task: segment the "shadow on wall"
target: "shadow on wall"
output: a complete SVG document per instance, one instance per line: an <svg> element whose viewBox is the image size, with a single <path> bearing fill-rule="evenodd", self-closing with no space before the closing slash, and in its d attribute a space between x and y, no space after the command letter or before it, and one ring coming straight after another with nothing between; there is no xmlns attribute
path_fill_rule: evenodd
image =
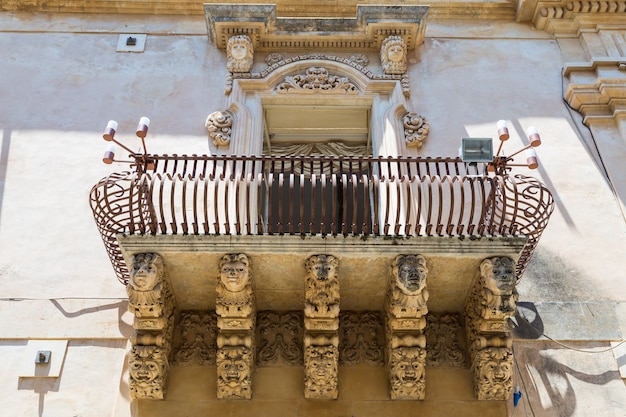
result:
<svg viewBox="0 0 626 417"><path fill-rule="evenodd" d="M119 330L122 335L126 337L131 337L134 331L131 324L127 323L122 317L128 310L128 302L125 300L109 304L85 308L72 312L66 311L59 301L54 299L49 300L62 315L67 318L75 318L87 314L93 313L104 310L114 309L118 309L118 318Z"/></svg>
<svg viewBox="0 0 626 417"><path fill-rule="evenodd" d="M60 384L60 377L52 378L28 378L20 377L18 384L18 390L31 390L38 394L39 394L38 407L38 416L40 417L44 415L44 402L45 396L49 391L58 392Z"/></svg>

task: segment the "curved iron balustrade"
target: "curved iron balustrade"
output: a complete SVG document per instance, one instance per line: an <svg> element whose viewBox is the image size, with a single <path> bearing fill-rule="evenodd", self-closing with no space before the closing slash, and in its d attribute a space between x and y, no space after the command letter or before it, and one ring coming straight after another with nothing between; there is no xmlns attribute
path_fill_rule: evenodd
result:
<svg viewBox="0 0 626 417"><path fill-rule="evenodd" d="M553 197L547 188L534 178L523 176L489 176L479 173L477 167L463 163L460 159L426 158L277 157L265 156L220 157L216 156L144 156L134 172L115 173L103 179L91 189L90 201L96 223L118 279L126 285L129 273L116 238L116 234L271 235L316 235L435 236L526 236L528 240L517 264L516 273L520 279L554 208Z"/></svg>

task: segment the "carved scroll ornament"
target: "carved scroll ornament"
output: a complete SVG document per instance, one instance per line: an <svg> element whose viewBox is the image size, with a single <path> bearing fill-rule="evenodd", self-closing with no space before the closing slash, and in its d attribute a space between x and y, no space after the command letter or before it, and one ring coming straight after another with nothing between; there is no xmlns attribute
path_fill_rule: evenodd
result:
<svg viewBox="0 0 626 417"><path fill-rule="evenodd" d="M217 317L215 312L206 312L186 311L181 313L178 325L176 338L178 342L174 357L174 364L178 365L187 366L201 365L206 366L214 366L216 363L217 341Z"/></svg>
<svg viewBox="0 0 626 417"><path fill-rule="evenodd" d="M257 346L257 365L262 366L281 364L294 365L302 365L303 361L303 317L301 311L293 311L281 313L270 311L258 312L256 334Z"/></svg>
<svg viewBox="0 0 626 417"><path fill-rule="evenodd" d="M212 139L215 146L229 146L231 138L233 120L231 112L226 111L217 111L210 114L206 119L205 126L209 133L210 138Z"/></svg>
<svg viewBox="0 0 626 417"><path fill-rule="evenodd" d="M354 94L358 93L358 87L347 77L342 77L330 74L326 68L320 67L311 67L306 70L306 73L293 76L287 76L275 89L280 93L294 92L307 93L339 93Z"/></svg>
<svg viewBox="0 0 626 417"><path fill-rule="evenodd" d="M430 127L425 118L416 113L410 112L405 115L403 119L404 132L406 144L409 147L416 147L418 148L422 146L430 131Z"/></svg>

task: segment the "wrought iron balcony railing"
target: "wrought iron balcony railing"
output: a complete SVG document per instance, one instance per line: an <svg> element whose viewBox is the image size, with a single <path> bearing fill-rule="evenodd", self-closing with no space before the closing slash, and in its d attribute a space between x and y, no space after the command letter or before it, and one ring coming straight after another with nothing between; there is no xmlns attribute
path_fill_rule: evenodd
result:
<svg viewBox="0 0 626 417"><path fill-rule="evenodd" d="M525 236L528 240L517 266L518 279L522 275L553 210L554 203L551 193L536 179L519 175L489 176L479 170L479 166L467 164L458 159L428 158L279 157L265 156L163 156L143 155L134 172L115 173L101 180L91 191L90 202L97 225L118 278L124 284L129 276L116 236L120 234L266 235L445 236L471 237L492 236Z"/></svg>

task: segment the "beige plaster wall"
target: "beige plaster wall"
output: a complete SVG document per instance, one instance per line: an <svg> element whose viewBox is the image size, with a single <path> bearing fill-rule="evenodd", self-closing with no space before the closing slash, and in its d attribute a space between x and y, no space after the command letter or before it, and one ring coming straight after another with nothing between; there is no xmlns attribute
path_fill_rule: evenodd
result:
<svg viewBox="0 0 626 417"><path fill-rule="evenodd" d="M195 18L120 17L34 16L5 13L0 14L0 84L0 328L0 350L4 359L0 367L0 402L10 415L129 415L128 392L122 376L129 326L123 312L124 288L116 281L92 219L87 198L92 185L112 170L123 170L124 166L105 167L100 161L105 145L100 133L110 118L119 121L119 136L134 147L140 146L133 132L140 115L152 118L148 149L157 153L207 153L209 149L204 120L210 112L224 109L225 55L208 43L202 15ZM626 227L617 202L584 139L583 128L562 102L561 75L563 60L559 44L546 34L520 24L468 24L440 21L428 27L425 44L410 54L411 109L427 117L432 133L419 153L426 156L456 155L460 136L494 136L497 119L509 119L512 137L504 146L508 153L524 144L523 129L535 124L545 143L538 149L541 166L535 174L554 191L558 207L519 289L523 301L594 301L626 302L626 286L622 281L625 260L616 248L626 248ZM61 375L54 379L21 377L15 363L32 360L25 349L30 339L69 340ZM144 54L115 53L119 33L149 33ZM350 410L379 407L375 402L350 402ZM185 377L186 370L174 370L173 378ZM577 45L568 45L568 55L575 55ZM449 413L463 409L463 404L445 410ZM138 404L140 410L160 404Z"/></svg>

